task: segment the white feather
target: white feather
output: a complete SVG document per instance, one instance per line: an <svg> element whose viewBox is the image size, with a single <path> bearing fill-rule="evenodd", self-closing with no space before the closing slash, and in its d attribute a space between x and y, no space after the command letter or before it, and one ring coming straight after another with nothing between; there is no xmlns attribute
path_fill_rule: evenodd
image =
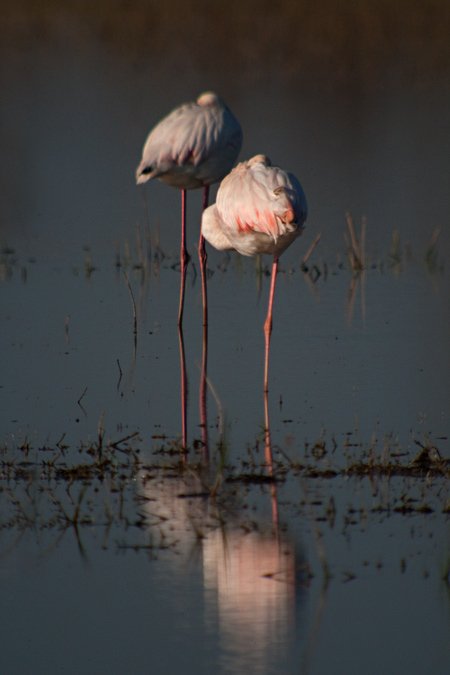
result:
<svg viewBox="0 0 450 675"><path fill-rule="evenodd" d="M236 119L220 97L210 91L201 95L196 102L187 103L177 108L156 125L149 135L144 145L141 162L136 173L136 183L143 183L152 178L156 178L174 187L182 189L194 189L220 181L233 167L242 145L242 130Z"/></svg>
<svg viewBox="0 0 450 675"><path fill-rule="evenodd" d="M263 155L258 155L248 161L240 163L222 182L217 193L216 204L205 211L202 221L202 231L205 238L209 243L220 250L233 249L246 256L251 256L257 253L265 253L278 256L302 233L304 222L307 216L307 203L302 187L293 174L284 171L278 167L272 166L269 159Z"/></svg>

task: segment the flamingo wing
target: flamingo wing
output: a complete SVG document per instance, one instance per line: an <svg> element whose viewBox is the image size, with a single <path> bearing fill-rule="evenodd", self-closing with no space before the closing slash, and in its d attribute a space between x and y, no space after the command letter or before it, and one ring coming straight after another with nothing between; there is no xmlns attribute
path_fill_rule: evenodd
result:
<svg viewBox="0 0 450 675"><path fill-rule="evenodd" d="M137 181L141 182L168 172L173 168L187 166L198 167L221 153L228 148L235 158L218 179L214 174L214 182L220 179L233 164L242 144L242 132L239 124L227 107L219 97L209 94L199 98L199 102L206 96L209 104L187 103L174 110L151 130L144 146L142 160L137 172Z"/></svg>
<svg viewBox="0 0 450 675"><path fill-rule="evenodd" d="M246 233L258 233L268 235L276 243L279 237L294 231L301 227L306 218L307 212L306 198L299 182L293 175L271 165L265 156L257 156L250 161L239 164L222 182L217 195L217 209L221 220L224 233L231 239Z"/></svg>

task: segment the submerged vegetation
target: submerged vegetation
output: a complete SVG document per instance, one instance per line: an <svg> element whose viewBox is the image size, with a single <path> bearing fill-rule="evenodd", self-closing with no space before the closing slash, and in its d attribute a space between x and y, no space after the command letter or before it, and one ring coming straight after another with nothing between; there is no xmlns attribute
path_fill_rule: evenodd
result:
<svg viewBox="0 0 450 675"><path fill-rule="evenodd" d="M346 533L351 526L390 516L423 517L434 515L446 518L450 515L450 461L428 437L416 442L416 449L404 450L390 434L378 442L375 434L369 446L362 443L355 433L348 433L344 447L339 448L334 438L327 438L324 429L314 443L307 443L296 453L275 445L267 455L267 429L239 460L231 461L225 456L223 444L219 442L212 461L204 461L202 440L194 441L191 448L185 449L178 440L155 436L153 450L143 448L137 432L115 440L106 440L101 423L97 438L74 449L67 448L62 437L53 447L35 447L26 439L5 444L0 450L0 539L22 536L27 531L37 538L54 531L58 537L67 531L73 531L84 556L83 531L102 531L102 548L108 548L112 538L116 549L143 550L155 557L161 550L179 551L180 541L188 531L193 542L216 530L231 527L244 533L262 528L256 506L248 507L253 496L270 496L273 512L271 529L283 531L292 526L292 516L307 518L313 531L322 523ZM356 481L348 494L353 499L351 503L339 499L336 488L349 480ZM340 465L336 456L346 457L346 464ZM372 497L367 501L367 488ZM331 572L327 561L327 575Z"/></svg>
<svg viewBox="0 0 450 675"><path fill-rule="evenodd" d="M321 277L326 278L342 270L347 270L356 276L367 270L376 270L383 272L386 268L391 269L397 274L422 258L423 264L428 273L433 276L442 274L445 269L445 264L439 250L439 241L440 229L436 227L432 233L426 249L421 253L412 250L409 243L402 244L400 233L397 229L392 232L392 243L390 249L384 253L367 251L367 222L363 216L359 233L351 215L347 211L346 216L349 234L344 229L345 252L337 252L334 258L325 259L321 252L322 234L318 234L309 242L304 238L307 243L307 248L297 266L290 265L286 271L280 265L280 271L292 274L300 270L314 283ZM122 269L125 281L133 306L134 301L128 277L129 272L142 281L151 273L156 275L161 267L168 268L179 271L179 254L165 249L160 240L158 223L155 223L153 235L147 222L142 232L140 225L136 226L134 243L127 239L121 244L117 241L115 247L114 264L117 270ZM23 260L15 249L4 244L0 251L0 281L10 279L15 272L19 272L23 281L27 281L29 266L35 264L36 259ZM209 277L216 271L223 273L228 270L232 261L236 269L242 269L243 262L240 255L232 256L227 251L216 265L208 270ZM98 269L93 260L95 254L89 246L84 246L84 275L89 280ZM262 264L261 255L254 258L257 276L270 275L269 266ZM190 269L195 281L198 276L195 257L190 260ZM73 268L74 275L79 273L78 268ZM313 253L319 254L314 261Z"/></svg>

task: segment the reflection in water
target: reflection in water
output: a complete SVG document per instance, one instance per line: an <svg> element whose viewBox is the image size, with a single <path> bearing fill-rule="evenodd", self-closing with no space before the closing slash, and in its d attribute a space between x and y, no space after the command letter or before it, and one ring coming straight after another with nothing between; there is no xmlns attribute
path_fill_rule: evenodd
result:
<svg viewBox="0 0 450 675"><path fill-rule="evenodd" d="M221 646L226 653L233 654L233 672L247 672L248 666L262 665L266 662L268 654L277 646L283 648L295 624L295 573L296 559L292 543L288 541L282 544L274 534L265 534L257 532L247 533L232 528L228 533L217 529L203 542L203 562L206 609L208 615L211 609L217 607Z"/></svg>
<svg viewBox="0 0 450 675"><path fill-rule="evenodd" d="M268 654L275 649L284 649L295 626L297 585L299 581L297 570L302 563L292 538L262 521L253 532L239 523L238 507L235 503L230 507L230 498L219 497L227 503L227 510L220 508L220 503L210 498L201 476L192 474L171 478L151 478L147 472L143 472L140 481L140 495L145 498L144 509L149 535L164 527L168 547L175 540L179 555L168 558L167 563L180 573L196 560L202 563L205 594L205 611L207 624L213 626L218 624L223 648L229 654L233 654L233 672L245 672L244 664L264 664ZM276 494L274 489L271 493L272 506L276 505ZM278 515L276 510L272 515L275 523Z"/></svg>
<svg viewBox="0 0 450 675"><path fill-rule="evenodd" d="M209 447L207 417L207 352L208 330L207 324L203 324L203 348L199 400L200 422L202 441L202 460L206 466L209 461ZM182 442L183 450L186 452L188 446L187 429L187 414L188 382L183 333L181 323L178 327L180 352L181 378L181 399L182 433Z"/></svg>
<svg viewBox="0 0 450 675"><path fill-rule="evenodd" d="M134 338L133 343L134 348L133 351L133 368L136 360L137 340L137 316L136 305L133 292L127 275L124 270L123 274L124 278L130 297L132 306L133 314L133 334Z"/></svg>
<svg viewBox="0 0 450 675"><path fill-rule="evenodd" d="M208 435L207 412L207 361L208 339L208 325L206 320L203 325L203 341L202 362L199 399L200 421L202 440L202 459L206 465L209 461L209 442ZM206 298L206 272L203 280L202 278L202 283L204 283L204 292L203 297Z"/></svg>
<svg viewBox="0 0 450 675"><path fill-rule="evenodd" d="M183 450L186 451L187 445L187 390L188 386L184 344L183 333L181 323L178 325L180 352L181 374L181 399L182 421L182 440Z"/></svg>
<svg viewBox="0 0 450 675"><path fill-rule="evenodd" d="M366 259L366 232L367 226L366 219L363 215L362 221L360 237L357 237L351 215L348 211L346 215L350 234L350 242L346 233L344 235L347 247L347 252L350 263L353 270L353 275L347 297L346 309L346 313L348 324L351 325L353 316L354 307L359 281L361 281L361 306L363 323L365 320L366 313L365 298L365 281Z"/></svg>
<svg viewBox="0 0 450 675"><path fill-rule="evenodd" d="M348 291L345 312L349 326L351 326L352 322L356 297L359 284L361 282L361 303L362 321L365 322L366 314L365 291L365 270L363 270L354 274L351 280L350 286Z"/></svg>
<svg viewBox="0 0 450 675"><path fill-rule="evenodd" d="M296 558L293 540L280 535L276 483L272 480L270 487L273 527L267 532L258 531L250 532L234 527L228 529L217 529L203 541L203 565L206 602L217 608L222 650L233 655L231 664L233 672L243 672L265 667L268 653L283 647L295 626L296 570L299 562ZM269 476L274 476L270 429L268 391L264 395L265 423L265 462Z"/></svg>
<svg viewBox="0 0 450 675"><path fill-rule="evenodd" d="M200 386L199 404L202 435L202 469L195 471L185 463L186 470L162 477L143 470L139 480L139 492L144 504L144 515L150 539L155 531L163 531L168 546L175 544L179 555L169 559L169 564L178 569L195 560L202 563L206 619L208 627L218 625L222 649L233 672L245 672L250 668L263 667L269 654L283 652L295 627L296 605L296 593L299 582L297 570L306 567L300 559L292 535L280 532L279 517L270 430L268 393L264 392L265 432L264 438L265 454L264 464L268 475L272 516L271 522L252 513L252 519L250 524L235 491L228 490L225 482L217 493L217 477L213 488L209 487L211 471L209 452L207 413L207 370L208 328L203 326L203 352ZM182 379L183 444L186 449L186 368L182 328L179 329Z"/></svg>
<svg viewBox="0 0 450 675"><path fill-rule="evenodd" d="M311 665L318 640L320 632L320 628L323 618L327 598L328 580L326 580L323 587L317 603L313 622L303 660L301 671L302 675L306 675Z"/></svg>
<svg viewBox="0 0 450 675"><path fill-rule="evenodd" d="M273 458L270 433L269 410L268 392L267 389L264 393L265 425L265 460L269 476L274 477L273 468ZM273 520L275 532L278 532L278 508L276 490L276 485L275 481L272 481L270 489L271 489L272 505Z"/></svg>

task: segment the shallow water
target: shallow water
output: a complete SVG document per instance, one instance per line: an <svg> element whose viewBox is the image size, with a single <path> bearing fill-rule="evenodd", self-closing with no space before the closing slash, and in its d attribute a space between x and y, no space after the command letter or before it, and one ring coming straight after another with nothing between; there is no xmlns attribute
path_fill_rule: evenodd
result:
<svg viewBox="0 0 450 675"><path fill-rule="evenodd" d="M33 672L39 662L50 672L182 672L329 673L448 672L449 589L448 474L443 470L406 475L352 473L346 469L364 462L409 464L423 448L437 448L442 458L449 456L450 372L448 185L450 177L450 85L446 70L410 78L393 63L385 78L362 88L317 84L293 86L272 72L232 79L226 69L215 74L191 64L187 74L130 54L79 30L77 25L13 49L2 63L2 202L0 207L2 327L0 539L3 606L1 672ZM200 393L204 339L201 321L201 286L195 252L201 204L200 192L188 194L188 242L193 258L188 274L183 340L187 377L187 469L178 463L183 431L180 347L177 325L180 193L156 183L141 191L134 184L134 172L148 128L172 107L210 87L219 91L241 122L245 136L241 158L262 152L300 177L311 207L305 233L282 257L275 298L268 404L276 483L254 480L264 469L263 327L267 305L270 260L259 262L210 252L207 407L202 406ZM366 270L354 276L346 254L347 209L360 233L362 215L367 219ZM63 472L75 464L100 464L98 446L110 463L88 477ZM302 272L299 264L318 232L323 235ZM124 273L130 281L137 311L137 340L133 334L133 308ZM441 229L433 249L427 250L437 227ZM225 470L218 448L226 449Z"/></svg>

